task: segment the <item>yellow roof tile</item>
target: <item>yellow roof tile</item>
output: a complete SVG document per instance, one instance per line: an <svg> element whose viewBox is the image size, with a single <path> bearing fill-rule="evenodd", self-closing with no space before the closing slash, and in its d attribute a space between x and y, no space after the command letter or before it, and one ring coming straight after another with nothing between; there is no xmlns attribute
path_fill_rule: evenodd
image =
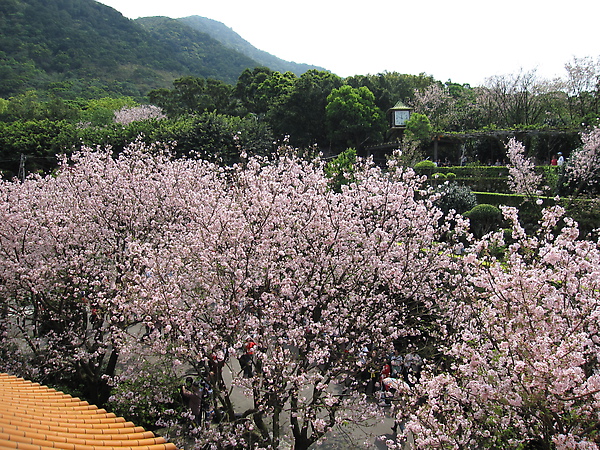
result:
<svg viewBox="0 0 600 450"><path fill-rule="evenodd" d="M8 374L0 373L0 449L41 450L60 449L71 450L176 450L175 444L165 442L164 438L155 436L152 432L143 429L124 419L79 399L47 387Z"/></svg>

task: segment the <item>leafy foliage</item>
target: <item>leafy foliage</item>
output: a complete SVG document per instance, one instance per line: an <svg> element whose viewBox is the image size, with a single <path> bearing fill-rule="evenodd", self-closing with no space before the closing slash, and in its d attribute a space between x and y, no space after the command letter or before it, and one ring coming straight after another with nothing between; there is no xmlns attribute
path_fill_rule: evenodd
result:
<svg viewBox="0 0 600 450"><path fill-rule="evenodd" d="M326 124L326 113L327 99L333 89L341 88L343 81L339 76L323 71L310 70L297 79L291 88L269 112L268 119L276 135L281 138L289 135L291 144L298 147L307 148L315 144L325 147L328 140L328 132Z"/></svg>
<svg viewBox="0 0 600 450"><path fill-rule="evenodd" d="M458 213L461 214L473 209L477 204L477 200L476 196L469 187L453 183L447 183L442 185L436 190L443 195L434 203L438 207L446 214L453 210Z"/></svg>
<svg viewBox="0 0 600 450"><path fill-rule="evenodd" d="M177 79L173 83L174 88L172 90L164 89L153 90L148 95L151 102L165 111L169 117L174 117L189 114L200 114L205 112L232 113L234 110L233 87L221 81L214 79L206 79L188 76Z"/></svg>
<svg viewBox="0 0 600 450"><path fill-rule="evenodd" d="M498 207L490 204L480 204L475 206L464 214L465 217L469 218L472 232L478 237L481 237L486 234L499 228L502 224L502 213Z"/></svg>
<svg viewBox="0 0 600 450"><path fill-rule="evenodd" d="M324 169L326 174L331 180L331 185L333 190L340 193L342 185L350 183L354 181L354 177L353 175L357 161L355 149L349 148L327 163Z"/></svg>
<svg viewBox="0 0 600 450"><path fill-rule="evenodd" d="M375 97L367 87L353 88L347 84L337 89L333 89L327 98L327 104L325 110L330 137L334 145L340 142L342 146L353 146L360 149L367 141L376 142L381 141L383 134L383 122L379 111L375 104Z"/></svg>
<svg viewBox="0 0 600 450"><path fill-rule="evenodd" d="M79 144L78 131L74 125L65 121L55 121L45 119L39 120L19 121L11 123L0 122L0 158L3 175L6 179L18 176L20 164L25 163L27 172L35 172L40 171L44 173L49 172L57 166L57 155L62 153L69 152Z"/></svg>
<svg viewBox="0 0 600 450"><path fill-rule="evenodd" d="M413 113L408 121L407 120L405 135L407 139L417 141L422 145L430 140L432 131L432 127L430 121L426 115L417 113Z"/></svg>

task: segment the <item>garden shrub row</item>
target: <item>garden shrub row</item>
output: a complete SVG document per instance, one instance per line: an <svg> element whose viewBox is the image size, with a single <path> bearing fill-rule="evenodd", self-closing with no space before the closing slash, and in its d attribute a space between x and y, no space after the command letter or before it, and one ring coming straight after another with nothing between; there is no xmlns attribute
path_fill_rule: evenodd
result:
<svg viewBox="0 0 600 450"><path fill-rule="evenodd" d="M519 208L520 216L523 220L532 224L536 223L539 219L539 215L541 207L547 207L557 205L556 199L552 197L541 197L542 204L538 205L526 200L525 196L517 194L513 194L486 192L473 192L476 196L478 204L489 204L497 206L510 206ZM600 227L600 201L596 199L585 199L581 198L575 199L565 197L558 199L558 204L565 208L567 216L571 217L578 222L581 236L586 236Z"/></svg>
<svg viewBox="0 0 600 450"><path fill-rule="evenodd" d="M440 173L445 174L450 173L454 173L457 178L479 178L483 177L492 178L498 178L507 177L509 172L506 165L494 166L476 166L472 165L462 166L444 166L438 167L431 161L427 160L419 162L415 165L414 169L419 173L427 174L432 173ZM545 174L545 176L556 175L561 168L557 166L536 166L536 172Z"/></svg>
<svg viewBox="0 0 600 450"><path fill-rule="evenodd" d="M510 189L508 183L508 170L506 166L460 166L438 167L430 160L418 162L414 168L417 173L428 176L433 183L441 184L447 181L451 181L470 187L473 191L480 192L487 192L510 193ZM544 175L544 184L554 189L557 183L560 168L556 166L537 166L536 171Z"/></svg>

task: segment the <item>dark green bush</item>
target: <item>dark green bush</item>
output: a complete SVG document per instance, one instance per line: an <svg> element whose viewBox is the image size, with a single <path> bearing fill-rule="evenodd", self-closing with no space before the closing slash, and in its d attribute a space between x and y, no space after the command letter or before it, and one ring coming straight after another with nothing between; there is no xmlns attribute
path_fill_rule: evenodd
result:
<svg viewBox="0 0 600 450"><path fill-rule="evenodd" d="M490 204L479 204L463 215L470 219L471 231L476 237L480 237L490 232L498 229L502 224L502 214L499 208Z"/></svg>
<svg viewBox="0 0 600 450"><path fill-rule="evenodd" d="M439 186L438 192L443 193L442 197L435 202L436 206L438 207L446 214L452 209L461 214L474 208L477 204L477 199L475 195L468 186L458 185L454 183Z"/></svg>
<svg viewBox="0 0 600 450"><path fill-rule="evenodd" d="M429 176L434 172L435 172L437 167L435 163L433 161L427 160L417 162L414 167L415 172L421 175L425 175Z"/></svg>
<svg viewBox="0 0 600 450"><path fill-rule="evenodd" d="M452 181L456 179L456 174L453 172L447 172L446 175L447 180Z"/></svg>

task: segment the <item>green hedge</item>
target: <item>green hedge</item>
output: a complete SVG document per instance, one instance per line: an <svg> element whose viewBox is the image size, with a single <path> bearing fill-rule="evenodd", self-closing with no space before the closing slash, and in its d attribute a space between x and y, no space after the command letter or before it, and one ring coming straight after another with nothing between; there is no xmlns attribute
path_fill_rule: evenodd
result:
<svg viewBox="0 0 600 450"><path fill-rule="evenodd" d="M450 172L455 174L457 178L467 178L490 177L508 177L508 170L506 166L450 166L448 167L437 167L435 172L446 173Z"/></svg>
<svg viewBox="0 0 600 450"><path fill-rule="evenodd" d="M445 174L450 172L455 174L459 178L500 177L507 177L509 172L508 168L504 165L499 166L459 166L437 167L435 168L435 172L445 173ZM536 166L535 169L537 173L543 173L545 177L556 176L559 170L559 166Z"/></svg>
<svg viewBox="0 0 600 450"><path fill-rule="evenodd" d="M552 197L540 197L543 201L542 205L534 205L530 202L525 202L524 195L484 192L473 192L476 196L478 204L489 204L498 206L505 205L519 208L521 219L534 225L540 218L540 209L542 208L556 205L556 200ZM593 199L570 199L565 197L559 199L559 205L563 206L566 210L566 216L570 217L578 222L581 236L586 236L600 227L600 201Z"/></svg>
<svg viewBox="0 0 600 450"><path fill-rule="evenodd" d="M490 204L498 206L502 205L511 206L517 207L521 205L525 199L523 195L517 194L500 193L488 192L481 192L477 191L473 193L476 195L478 205L479 204Z"/></svg>
<svg viewBox="0 0 600 450"><path fill-rule="evenodd" d="M489 192L510 193L510 189L508 185L508 170L506 166L465 166L435 167L427 166L427 172L422 167L418 172L429 176L433 176L437 173L446 175L448 180L470 187L473 191L480 192ZM558 168L555 166L536 166L536 172L544 175L544 179L543 184L549 186L554 191L558 181Z"/></svg>

